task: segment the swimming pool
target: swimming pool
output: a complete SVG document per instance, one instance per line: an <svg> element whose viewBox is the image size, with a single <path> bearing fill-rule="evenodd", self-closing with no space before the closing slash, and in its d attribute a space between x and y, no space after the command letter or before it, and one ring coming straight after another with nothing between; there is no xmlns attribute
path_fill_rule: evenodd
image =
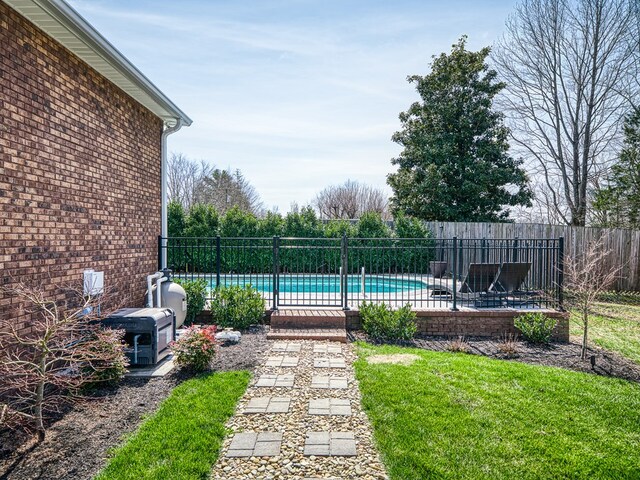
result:
<svg viewBox="0 0 640 480"><path fill-rule="evenodd" d="M279 293L333 293L338 294L340 290L340 275L289 275L281 274L279 278ZM418 290L428 288L427 284L417 280L397 278L389 278L381 276L365 276L364 294L377 294L403 292ZM221 277L221 284L228 286L233 285L245 286L250 285L262 292L271 292L273 288L273 276L265 275L226 275ZM362 277L354 275L349 275L347 284L349 293L361 293L362 287ZM215 288L215 278L210 283L211 288Z"/></svg>

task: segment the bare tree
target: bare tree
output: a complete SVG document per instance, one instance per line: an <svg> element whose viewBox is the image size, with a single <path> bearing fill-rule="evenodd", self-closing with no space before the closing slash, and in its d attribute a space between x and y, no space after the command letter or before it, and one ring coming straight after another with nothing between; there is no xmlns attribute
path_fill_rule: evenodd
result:
<svg viewBox="0 0 640 480"><path fill-rule="evenodd" d="M45 420L48 413L58 410L61 405L77 396L81 387L91 382L115 379L124 373L127 365L122 339L125 332L104 329L96 321L98 296L84 296L82 290L70 289L68 299L79 301L74 308L66 309L54 300L48 298L42 287L32 287L22 284L3 290L16 297L34 317L28 330L12 321L0 326L0 425L34 427L41 442L45 436Z"/></svg>
<svg viewBox="0 0 640 480"><path fill-rule="evenodd" d="M531 159L530 165L534 170L532 177L543 180L543 193L538 192L537 198L554 210L565 224L585 225L589 200L589 191L593 178L608 168L615 154L622 118L630 108L630 99L636 98L640 86L635 75L638 71L637 7L636 0L522 0L506 24L506 34L495 48L493 57L500 75L507 85L502 100L510 125L515 145L525 158Z"/></svg>
<svg viewBox="0 0 640 480"><path fill-rule="evenodd" d="M531 189L534 193L535 199L531 207L515 207L512 211L511 217L518 223L536 223L558 225L565 223L563 219L553 205L553 200L547 189L544 181L538 176L534 176L531 180Z"/></svg>
<svg viewBox="0 0 640 480"><path fill-rule="evenodd" d="M241 209L258 215L262 215L264 208L259 195L255 189L242 174L240 170L233 171L230 169L225 170L215 169L203 176L196 188L195 201L199 203L211 204L222 216L233 207L237 207Z"/></svg>
<svg viewBox="0 0 640 480"><path fill-rule="evenodd" d="M196 188L200 181L203 175L203 169L206 171L211 168L203 162L201 164L190 159L181 153L172 153L168 161L167 178L168 195L170 201L176 201L182 204L185 209L189 209L193 205Z"/></svg>
<svg viewBox="0 0 640 480"><path fill-rule="evenodd" d="M187 210L195 203L211 204L221 215L234 206L257 215L262 215L264 208L258 193L239 170L232 171L231 169L224 170L216 168L204 160L200 162L190 159L181 153L172 153L168 163L167 179L168 183L168 196L170 201L177 201Z"/></svg>
<svg viewBox="0 0 640 480"><path fill-rule="evenodd" d="M334 185L327 187L317 194L313 202L322 219L357 219L363 214L369 212L378 212L385 220L388 216L388 200L382 190L369 185L350 180L347 180L343 185Z"/></svg>
<svg viewBox="0 0 640 480"><path fill-rule="evenodd" d="M590 242L580 251L565 258L564 267L564 288L566 292L567 302L578 314L583 332L582 341L581 359L586 360L589 325L589 317L593 304L601 293L610 289L618 278L623 266L611 262L610 258L613 252L605 246L602 236L600 239Z"/></svg>

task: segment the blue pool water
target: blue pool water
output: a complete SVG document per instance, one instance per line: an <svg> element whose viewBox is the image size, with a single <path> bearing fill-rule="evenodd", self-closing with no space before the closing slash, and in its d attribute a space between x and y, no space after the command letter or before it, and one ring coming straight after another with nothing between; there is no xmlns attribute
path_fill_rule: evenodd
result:
<svg viewBox="0 0 640 480"><path fill-rule="evenodd" d="M316 276L296 275L281 275L279 279L279 292L284 293L340 293L340 277L336 275L320 275ZM364 288L366 294L376 294L402 292L417 290L428 288L425 283L415 280L370 276L366 276ZM234 285L244 286L249 284L261 292L269 292L273 290L271 276L245 275L234 275L221 277L221 284L229 286ZM362 281L360 276L348 276L348 293L361 293ZM210 286L215 289L215 279L213 279Z"/></svg>

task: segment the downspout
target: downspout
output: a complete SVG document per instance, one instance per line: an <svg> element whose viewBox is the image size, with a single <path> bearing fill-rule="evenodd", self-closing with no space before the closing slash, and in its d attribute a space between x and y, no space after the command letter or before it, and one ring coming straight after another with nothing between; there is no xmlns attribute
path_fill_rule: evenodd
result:
<svg viewBox="0 0 640 480"><path fill-rule="evenodd" d="M167 183L167 169L168 163L167 140L168 136L176 132L182 127L183 123L181 118L177 118L175 126L167 128L162 132L161 141L161 154L162 158L161 179L161 236L163 237L162 244L161 259L161 269L167 268L167 248L166 250L168 231L168 214Z"/></svg>

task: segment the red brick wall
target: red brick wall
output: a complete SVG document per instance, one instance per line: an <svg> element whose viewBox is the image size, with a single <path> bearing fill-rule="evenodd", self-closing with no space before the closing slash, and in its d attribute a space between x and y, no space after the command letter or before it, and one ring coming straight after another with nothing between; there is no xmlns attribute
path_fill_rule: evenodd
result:
<svg viewBox="0 0 640 480"><path fill-rule="evenodd" d="M70 284L81 285L82 271L89 268L105 271L105 285L117 288L117 300L129 295L133 305L142 303L145 275L154 270L157 262L156 239L160 230L161 120L5 4L0 2L0 281L5 286L20 280L44 285L50 295L64 301L64 294L55 286ZM29 321L21 312L18 303L5 293L0 293L0 320Z"/></svg>
<svg viewBox="0 0 640 480"><path fill-rule="evenodd" d="M519 332L514 325L514 318L523 312L508 310L494 310L460 311L455 312L448 310L426 310L417 312L417 317L416 321L419 334L439 336L472 336L498 338L506 334L514 334ZM555 311L545 311L546 315L559 320L554 332L554 341L569 342L569 323L567 314ZM361 324L358 311L347 311L347 329L361 329Z"/></svg>

